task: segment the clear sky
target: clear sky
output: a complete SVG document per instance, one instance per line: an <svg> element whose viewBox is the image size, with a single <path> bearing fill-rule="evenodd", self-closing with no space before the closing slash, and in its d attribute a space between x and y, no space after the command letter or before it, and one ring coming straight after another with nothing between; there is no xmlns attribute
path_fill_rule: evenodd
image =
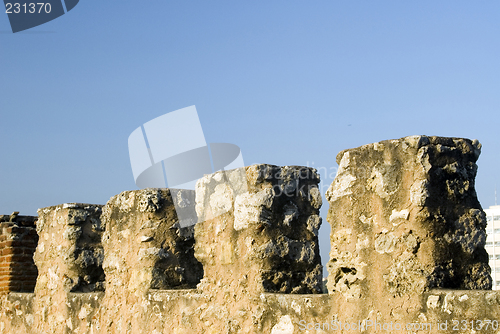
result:
<svg viewBox="0 0 500 334"><path fill-rule="evenodd" d="M0 16L0 213L36 214L37 208L68 202L105 203L112 196L126 190L136 189L129 161L127 139L134 129L153 118L184 107L196 105L207 142L227 142L241 147L245 164L263 163L321 167L324 193L336 170L335 156L340 150L378 141L419 134L476 138L483 144L476 185L479 198L484 208L494 204L495 184L499 186L500 118L500 1L281 1L197 1L193 0L107 1L82 0L73 10L55 20L24 32L12 34L6 13ZM323 263L328 260L329 227L325 219L320 234ZM325 218L328 206L325 201L322 212Z"/></svg>

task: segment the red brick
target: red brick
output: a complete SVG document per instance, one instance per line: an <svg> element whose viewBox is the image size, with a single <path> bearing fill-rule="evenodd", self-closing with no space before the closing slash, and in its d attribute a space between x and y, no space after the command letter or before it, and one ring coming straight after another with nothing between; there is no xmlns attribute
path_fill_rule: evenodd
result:
<svg viewBox="0 0 500 334"><path fill-rule="evenodd" d="M30 271L25 271L20 275L29 277L31 276L35 276L35 278L38 274L38 272L34 270L28 270ZM18 274L16 273L14 272L14 274Z"/></svg>
<svg viewBox="0 0 500 334"><path fill-rule="evenodd" d="M28 247L35 243L34 242L29 240L25 241L21 240L12 240L11 242L11 246L14 247Z"/></svg>
<svg viewBox="0 0 500 334"><path fill-rule="evenodd" d="M5 262L18 262L21 258L21 257L25 255L13 254L9 254L11 255L1 256L3 257Z"/></svg>
<svg viewBox="0 0 500 334"><path fill-rule="evenodd" d="M26 284L32 282L36 282L37 278L37 276L28 276L26 277L22 277L18 278L18 281L24 283L22 284Z"/></svg>
<svg viewBox="0 0 500 334"><path fill-rule="evenodd" d="M10 268L12 268L12 269L17 271L18 270L20 269L18 268L25 268L27 264L28 263L23 262L19 262L15 261L16 262L11 262L10 264Z"/></svg>
<svg viewBox="0 0 500 334"><path fill-rule="evenodd" d="M28 268L25 266L22 267L14 267L12 270L13 273L17 275L31 275L37 273L36 269L32 268L31 266Z"/></svg>
<svg viewBox="0 0 500 334"><path fill-rule="evenodd" d="M18 249L10 247L5 247L7 248L3 248L1 252L1 255L19 254L22 254L23 252L23 250L22 249Z"/></svg>
<svg viewBox="0 0 500 334"><path fill-rule="evenodd" d="M7 287L7 289L10 285L10 282L8 281L3 281L1 282L0 283L0 288L3 287Z"/></svg>
<svg viewBox="0 0 500 334"><path fill-rule="evenodd" d="M22 241L25 242L31 241L33 242L37 242L38 240L38 236L36 235L25 235L24 237L23 235Z"/></svg>
<svg viewBox="0 0 500 334"><path fill-rule="evenodd" d="M14 255L17 259L18 257L18 261L23 262L32 263L33 261L33 257L32 255L22 254L17 254L19 255Z"/></svg>
<svg viewBox="0 0 500 334"><path fill-rule="evenodd" d="M37 244L37 242L38 241L29 239L27 240L17 240L13 242L13 246L16 247L25 247L36 248Z"/></svg>
<svg viewBox="0 0 500 334"><path fill-rule="evenodd" d="M5 240L7 241L0 242L0 249L6 248L7 247L11 247L13 242L12 240Z"/></svg>

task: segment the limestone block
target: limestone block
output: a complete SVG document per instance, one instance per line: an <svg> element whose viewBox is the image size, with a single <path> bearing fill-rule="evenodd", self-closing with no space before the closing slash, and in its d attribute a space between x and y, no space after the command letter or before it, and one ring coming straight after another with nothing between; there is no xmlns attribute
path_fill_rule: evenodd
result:
<svg viewBox="0 0 500 334"><path fill-rule="evenodd" d="M389 140L342 151L336 156L339 167L337 175L327 192L326 197L330 204L328 219L331 225L331 251L329 265L328 291L332 294L342 295L345 300L357 300L359 311L366 314L378 303L387 303L387 307L404 299L419 298L422 293L432 288L463 289L491 289L491 280L487 254L484 248L486 237L485 228L486 224L485 215L477 199L474 184L477 168L476 161L479 155L481 146L479 142L458 138L414 136L393 140Z"/></svg>
<svg viewBox="0 0 500 334"><path fill-rule="evenodd" d="M81 292L100 291L104 290L104 275L102 264L104 256L101 244L101 237L103 229L100 219L102 205L72 203L43 208L38 210L39 217L36 227L40 239L34 257L35 262L39 271L39 277L37 283L37 290L49 289L54 290L60 289L66 292Z"/></svg>
<svg viewBox="0 0 500 334"><path fill-rule="evenodd" d="M224 284L242 286L247 290L292 293L322 293L321 280L322 268L320 259L317 234L322 221L318 213L321 205L321 197L318 190L319 176L313 168L290 166L281 167L270 165L254 165L246 168L219 172L206 176L198 181L196 192L196 207L200 221L195 227L195 255L204 267L205 277L199 288L212 284L215 279Z"/></svg>
<svg viewBox="0 0 500 334"><path fill-rule="evenodd" d="M179 222L174 204L174 200L184 203L194 203L194 191L182 190L175 190L175 199L171 195L173 190L169 189L148 188L141 190L124 192L111 198L103 209L102 221L106 228L102 241L106 255L104 263L107 284L114 289L126 288L132 291L140 291L144 292L150 289L192 288L196 286L203 274L202 266L194 257L194 249L193 226L182 227Z"/></svg>

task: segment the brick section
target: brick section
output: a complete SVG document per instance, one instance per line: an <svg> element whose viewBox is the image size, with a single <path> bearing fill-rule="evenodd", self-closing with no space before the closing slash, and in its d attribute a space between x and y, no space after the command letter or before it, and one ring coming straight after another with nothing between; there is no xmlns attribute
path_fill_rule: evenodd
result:
<svg viewBox="0 0 500 334"><path fill-rule="evenodd" d="M33 260L33 255L37 246L38 238L35 225L37 218L36 216L20 216L17 211L10 215L0 215L0 293L17 292L33 292L36 282L38 272Z"/></svg>

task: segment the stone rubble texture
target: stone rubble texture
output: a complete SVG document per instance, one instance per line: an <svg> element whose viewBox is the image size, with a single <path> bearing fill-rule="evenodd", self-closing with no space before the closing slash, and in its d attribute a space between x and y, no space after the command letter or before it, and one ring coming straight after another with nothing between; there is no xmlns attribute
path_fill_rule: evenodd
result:
<svg viewBox="0 0 500 334"><path fill-rule="evenodd" d="M486 237L486 219L476 195L474 183L481 146L478 141L456 138L414 136L395 140L389 140L339 152L337 159L339 168L336 178L325 195L330 204L328 219L332 226L330 259L328 263L328 290L337 297L337 303L350 307L351 317L363 319L375 310L388 320L393 312L406 312L417 307L423 293L433 288L452 289L491 289L492 284L487 254L484 248ZM376 310L382 301L384 308Z"/></svg>
<svg viewBox="0 0 500 334"><path fill-rule="evenodd" d="M14 286L0 295L0 333L262 333L281 334L304 333L352 333L353 329L335 330L324 326L334 320L356 324L360 321L431 324L426 330L406 329L406 333L456 333L450 324L454 320L500 320L500 292L491 290L490 268L484 247L486 221L473 186L481 144L466 139L418 136L361 146L338 154L339 171L326 194L329 205L328 220L332 227L330 259L328 263L328 293L323 293L322 269L317 235L322 222L318 212L323 202L318 188L319 176L313 167L258 165L207 175L198 181L196 191L151 188L124 192L111 198L106 205L66 204L40 209L36 228L39 238L34 258L39 273L34 292L26 293ZM364 333L399 332L371 326ZM447 330L438 329L436 323L450 322ZM475 333L500 333L491 327ZM180 209L187 220L180 221L175 208ZM197 225L186 224L196 216Z"/></svg>
<svg viewBox="0 0 500 334"><path fill-rule="evenodd" d="M91 292L104 290L105 279L102 265L104 254L101 242L103 227L100 220L102 205L69 203L40 209L38 211L39 218L36 225L39 241L33 258L38 269L38 277L34 292L36 296L32 303L33 311L33 319L26 319L27 322L34 322L36 332L60 332L66 327L67 318L72 317L72 310L67 307L68 294L72 292Z"/></svg>
<svg viewBox="0 0 500 334"><path fill-rule="evenodd" d="M123 333L131 330L135 333L143 329L143 325L150 317L147 298L148 292L160 289L179 289L194 288L203 276L203 267L194 257L193 226L181 228L178 221L170 189L147 188L139 191L127 191L112 197L104 207L101 219L105 228L102 240L103 247L106 255L102 266L106 276L106 293L103 298L102 317L97 325L111 333ZM194 192L185 190L180 194L185 200L194 202Z"/></svg>
<svg viewBox="0 0 500 334"><path fill-rule="evenodd" d="M245 273L239 279L258 283L254 288L264 292L301 293L321 293L322 266L319 253L318 232L321 222L319 211L321 204L321 197L318 190L319 176L316 171L310 168L292 166L280 167L268 165L255 165L246 168L246 179L240 180L247 183L247 191L235 196L232 188L238 189L238 184L226 182L225 177L219 178L219 174L239 173L238 169L233 171L217 173L203 177L197 184L197 203L199 214L206 214L208 210L215 218L199 223L195 226L195 256L202 262L205 272L203 283L220 275L221 269L225 269L232 282L237 276L236 272ZM222 215L213 215L222 207L231 209Z"/></svg>

